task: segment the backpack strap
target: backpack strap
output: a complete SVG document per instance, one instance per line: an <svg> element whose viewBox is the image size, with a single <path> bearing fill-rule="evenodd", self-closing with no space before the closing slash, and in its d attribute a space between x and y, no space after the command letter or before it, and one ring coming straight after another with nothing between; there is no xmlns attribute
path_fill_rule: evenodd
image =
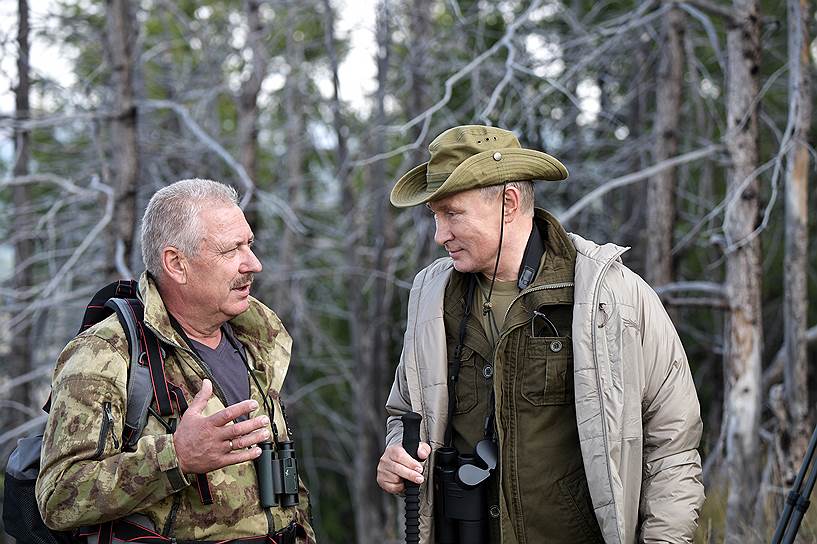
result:
<svg viewBox="0 0 817 544"><path fill-rule="evenodd" d="M103 305L116 313L128 339L130 354L130 361L128 377L128 392L125 425L123 432L123 439L127 447L133 449L146 425L151 402L155 395L161 416L169 416L173 414L168 388L164 372L164 354L159 342L154 333L144 326L144 306L138 299L111 298Z"/></svg>
<svg viewBox="0 0 817 544"><path fill-rule="evenodd" d="M108 300L115 297L136 299L138 292L138 282L135 280L118 280L108 284L97 291L87 305L83 317L81 324L77 334L81 334L87 329L111 315L113 312L114 308L106 304ZM50 413L51 401L50 393L42 409L47 413ZM134 337L126 327L125 330L129 345L132 345L131 338ZM120 314L120 322L125 326L122 316ZM132 359L133 361L133 348L131 350Z"/></svg>
<svg viewBox="0 0 817 544"><path fill-rule="evenodd" d="M138 283L134 280L119 280L111 283L100 289L92 298L88 304L84 313L82 323L80 328L78 334L83 332L90 327L111 315L113 308L106 306L106 302L112 298L119 298L136 299L138 292Z"/></svg>

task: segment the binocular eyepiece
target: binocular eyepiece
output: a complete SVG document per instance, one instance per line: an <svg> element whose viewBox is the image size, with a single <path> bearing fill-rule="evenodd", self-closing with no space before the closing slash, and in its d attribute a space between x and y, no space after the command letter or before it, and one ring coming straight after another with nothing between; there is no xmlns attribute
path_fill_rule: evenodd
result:
<svg viewBox="0 0 817 544"><path fill-rule="evenodd" d="M287 440L275 443L277 447L273 449L273 443L269 441L262 442L258 444L262 451L261 455L254 460L258 479L261 507L266 508L275 506L290 507L299 504L299 483L297 463L294 442Z"/></svg>
<svg viewBox="0 0 817 544"><path fill-rule="evenodd" d="M477 444L474 454L462 454L452 447L439 448L435 453L434 469L435 479L435 515L436 543L441 544L457 544L465 542L472 544L481 544L488 541L487 502L487 480L497 465L496 445L489 440L484 440Z"/></svg>

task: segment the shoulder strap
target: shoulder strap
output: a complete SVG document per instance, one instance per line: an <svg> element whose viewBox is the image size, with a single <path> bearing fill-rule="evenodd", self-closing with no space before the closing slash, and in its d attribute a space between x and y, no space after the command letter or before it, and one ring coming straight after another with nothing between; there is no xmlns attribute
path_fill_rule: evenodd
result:
<svg viewBox="0 0 817 544"><path fill-rule="evenodd" d="M144 326L144 306L138 299L110 298L104 306L115 311L125 331L130 350L130 361L128 377L128 395L125 424L123 439L128 447L134 448L146 424L151 402L155 394L160 416L169 416L173 414L168 387L164 372L164 355L159 341L151 330Z"/></svg>
<svg viewBox="0 0 817 544"><path fill-rule="evenodd" d="M111 298L104 304L115 311L124 329L129 342L131 359L129 367L128 386L128 394L123 441L127 447L134 449L146 425L151 401L155 396L160 416L168 417L174 414L171 399L175 402L180 414L184 413L188 407L182 390L177 386L168 382L164 370L164 353L159 340L151 330L144 326L144 307L141 301L135 298ZM214 503L206 474L196 474L196 483L202 503L208 505Z"/></svg>
<svg viewBox="0 0 817 544"><path fill-rule="evenodd" d="M113 308L105 304L110 298L121 298L136 299L138 291L138 283L134 280L119 280L111 283L100 289L92 298L88 304L84 313L82 323L78 333L81 333L93 325L101 321L112 314Z"/></svg>
<svg viewBox="0 0 817 544"><path fill-rule="evenodd" d="M136 299L138 291L138 282L134 280L117 280L106 285L97 291L87 305L83 315L82 322L77 334L81 334L87 329L103 320L112 314L114 308L107 305L107 301L113 297L132 298ZM46 412L50 412L51 404L51 397L50 393L42 409ZM125 329L129 345L132 345L131 338L132 337L120 315L120 321Z"/></svg>

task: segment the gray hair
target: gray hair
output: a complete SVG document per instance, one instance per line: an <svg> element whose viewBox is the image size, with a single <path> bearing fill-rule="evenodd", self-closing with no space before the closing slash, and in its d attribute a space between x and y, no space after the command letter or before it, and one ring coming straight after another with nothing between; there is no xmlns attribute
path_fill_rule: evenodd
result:
<svg viewBox="0 0 817 544"><path fill-rule="evenodd" d="M211 180L197 178L177 181L157 191L149 201L142 219L141 232L142 260L147 271L157 280L162 276L162 250L171 245L187 256L196 256L203 237L198 213L207 205L238 205L238 196L236 190L230 186Z"/></svg>
<svg viewBox="0 0 817 544"><path fill-rule="evenodd" d="M534 207L534 189L532 181L513 181L505 184L505 187L515 187L520 193L520 210L527 215L533 215ZM480 188L480 194L484 200L489 200L498 197L503 191L503 185L499 184Z"/></svg>

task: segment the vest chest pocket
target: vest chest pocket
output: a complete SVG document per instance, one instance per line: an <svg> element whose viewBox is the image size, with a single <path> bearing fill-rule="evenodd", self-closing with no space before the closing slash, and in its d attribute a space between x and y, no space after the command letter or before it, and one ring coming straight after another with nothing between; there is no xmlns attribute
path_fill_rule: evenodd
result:
<svg viewBox="0 0 817 544"><path fill-rule="evenodd" d="M456 388L456 403L455 414L463 414L472 410L476 405L478 401L477 378L478 373L477 362L477 356L473 349L464 346L460 358L460 365Z"/></svg>
<svg viewBox="0 0 817 544"><path fill-rule="evenodd" d="M529 337L523 364L521 391L523 397L534 406L562 405L572 402L573 394L572 341L570 337L564 336L555 336L551 337Z"/></svg>

